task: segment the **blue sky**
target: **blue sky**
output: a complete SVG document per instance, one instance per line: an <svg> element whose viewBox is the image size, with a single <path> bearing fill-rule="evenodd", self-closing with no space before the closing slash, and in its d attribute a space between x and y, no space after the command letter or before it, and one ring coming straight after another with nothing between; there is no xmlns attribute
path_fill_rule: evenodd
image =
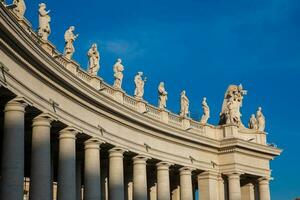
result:
<svg viewBox="0 0 300 200"><path fill-rule="evenodd" d="M76 52L73 58L84 67L88 65L86 53L92 43L96 42L100 46L101 62L101 68L99 74L107 83L112 83L113 79L112 67L118 57L122 58L125 69L125 74L123 87L129 95L133 93L133 77L137 71L143 71L148 78L145 90L145 99L152 104L157 104L157 86L160 81L164 81L169 95L168 108L177 113L179 109L179 97L181 90L186 89L187 94L190 99L192 116L198 119L201 114L201 103L202 97L206 96L211 109L211 116L210 123L217 123L225 90L229 84L243 84L248 93L244 100L242 111L245 125L250 115L261 105L266 117L269 143L275 143L284 150L283 154L271 163L275 179L271 182L272 200L286 200L300 197L299 146L300 135L298 126L300 122L299 114L300 82L300 28L299 24L300 14L300 0L187 0L183 1L175 0L119 0L103 1L99 0L81 1L77 0L69 1L63 0L59 1L43 0L51 11L52 23L51 21L52 32L50 39L62 52L64 43L63 36L65 30L71 25L76 26L76 32L80 34L75 44ZM36 29L38 20L37 11L40 1L34 0L27 0L27 9L26 16Z"/></svg>

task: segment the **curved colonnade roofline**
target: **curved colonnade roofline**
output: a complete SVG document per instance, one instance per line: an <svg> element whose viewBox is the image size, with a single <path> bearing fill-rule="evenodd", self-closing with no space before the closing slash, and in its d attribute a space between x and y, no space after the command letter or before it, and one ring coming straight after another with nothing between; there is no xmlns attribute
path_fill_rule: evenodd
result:
<svg viewBox="0 0 300 200"><path fill-rule="evenodd" d="M165 102L161 103L158 108L149 104L143 100L143 85L145 80L141 77L135 77L136 86L135 97L128 96L121 88L109 85L100 78L82 70L77 63L58 52L51 43L40 38L33 30L25 18L20 18L0 3L1 25L0 34L1 32L0 47L2 75L0 78L0 83L3 90L10 94L9 100L28 104L25 112L31 111L28 115L35 117L43 113L42 118L51 118L59 131L60 138L74 138L70 132L75 133L77 140L86 140L90 138L94 141L98 141L107 148L113 146L124 150L127 154L141 155L150 159L175 164L176 168L187 169L190 170L180 170L181 175L188 175L190 171L207 172L210 178L212 172L219 176L237 177L236 173L248 177L271 177L269 161L280 154L281 150L268 145L265 132L260 123L264 123L264 117L260 108L250 129L244 127L240 119L239 107L246 92L241 86L230 85L226 92L221 114L220 126L213 126L206 123L209 117L209 108L205 98L202 103L204 112L201 123L187 117L189 101L184 92L181 96L181 114L177 115L165 109ZM160 100L164 101L166 92L162 86L160 93ZM92 144L90 148L96 148Z"/></svg>

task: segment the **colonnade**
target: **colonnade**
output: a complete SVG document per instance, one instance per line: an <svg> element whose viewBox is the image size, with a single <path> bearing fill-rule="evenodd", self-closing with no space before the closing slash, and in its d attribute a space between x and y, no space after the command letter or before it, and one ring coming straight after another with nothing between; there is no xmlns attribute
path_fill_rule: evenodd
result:
<svg viewBox="0 0 300 200"><path fill-rule="evenodd" d="M205 171L185 166L179 167L179 183L176 195L172 195L170 177L170 169L173 164L165 161L160 161L155 164L156 170L156 188L154 197L150 200L194 200L193 177L197 176L199 200L223 200L227 199L232 200L254 200L253 190L249 189L244 191L241 187L240 181L241 173L235 172L222 175L214 171ZM23 99L17 98L6 103L4 111L4 123L2 159L1 172L0 199L11 200L23 200L24 172L24 143L25 133L24 128L25 124L24 120L26 103ZM89 138L84 143L84 184L84 200L103 200L103 193L109 193L105 199L114 200L131 200L128 194L124 189L124 154L127 150L120 147L113 147L108 152L108 165L109 169L108 178L107 191L103 191L101 166L101 145L106 143L99 138ZM35 117L32 122L31 152L30 167L30 200L53 200L53 183L51 157L51 142L50 138L51 126L54 119L51 115L43 113ZM71 200L80 199L76 177L78 178L78 168L76 162L76 142L78 131L73 127L66 127L59 131L58 144L58 163L57 186L57 196L58 200ZM137 155L132 158L133 171L132 188L132 198L135 200L149 200L149 188L147 178L147 162L153 158L144 155ZM263 177L258 179L259 191L259 200L270 200L269 179ZM228 192L224 192L224 183L225 179L228 183ZM228 193L228 197L224 194Z"/></svg>

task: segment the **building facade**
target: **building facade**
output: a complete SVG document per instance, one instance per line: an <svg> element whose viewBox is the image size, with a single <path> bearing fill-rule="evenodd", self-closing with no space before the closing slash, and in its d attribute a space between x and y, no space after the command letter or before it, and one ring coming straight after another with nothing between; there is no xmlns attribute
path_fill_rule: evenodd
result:
<svg viewBox="0 0 300 200"><path fill-rule="evenodd" d="M246 128L233 117L230 109L226 112L229 116L228 120L216 126L198 122L184 115L180 116L169 111L162 106L158 108L149 104L141 98L131 97L120 88L111 86L98 77L85 72L75 61L59 52L51 42L41 38L32 28L29 22L20 15L20 5L8 5L0 2L0 65L1 69L0 76L0 156L1 160L0 181L0 199L11 200L29 199L34 200L152 200L193 200L198 196L198 200L270 200L269 182L271 178L270 160L281 154L281 150L267 143L266 132L259 130Z"/></svg>

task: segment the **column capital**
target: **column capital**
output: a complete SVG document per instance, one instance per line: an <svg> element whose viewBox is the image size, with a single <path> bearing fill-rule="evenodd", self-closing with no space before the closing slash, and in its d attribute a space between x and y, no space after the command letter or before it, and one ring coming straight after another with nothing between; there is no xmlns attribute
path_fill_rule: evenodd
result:
<svg viewBox="0 0 300 200"><path fill-rule="evenodd" d="M157 170L169 170L169 167L175 164L169 162L163 161L161 161L156 164L157 168Z"/></svg>
<svg viewBox="0 0 300 200"><path fill-rule="evenodd" d="M109 157L123 157L124 152L127 152L128 150L122 147L113 147L112 149L108 150L109 154Z"/></svg>
<svg viewBox="0 0 300 200"><path fill-rule="evenodd" d="M57 120L57 117L49 113L43 113L39 115L34 118L33 121L32 127L37 126L46 126L50 127L52 122Z"/></svg>
<svg viewBox="0 0 300 200"><path fill-rule="evenodd" d="M139 155L138 155L132 158L134 164L145 164L147 160L151 159L151 157L141 154Z"/></svg>
<svg viewBox="0 0 300 200"><path fill-rule="evenodd" d="M269 184L269 181L273 179L270 177L261 177L258 179L259 185L262 185Z"/></svg>
<svg viewBox="0 0 300 200"><path fill-rule="evenodd" d="M4 112L11 111L16 111L25 112L25 108L29 105L32 105L32 103L27 99L23 97L15 97L15 98L6 103L5 107Z"/></svg>
<svg viewBox="0 0 300 200"><path fill-rule="evenodd" d="M67 127L63 129L59 132L59 139L65 139L67 138L76 140L74 139L76 139L76 135L81 132L83 132L73 127L69 126Z"/></svg>
<svg viewBox="0 0 300 200"><path fill-rule="evenodd" d="M84 149L100 149L100 145L106 142L104 142L104 141L99 138L94 137L92 138L91 138L85 141L84 144Z"/></svg>
<svg viewBox="0 0 300 200"><path fill-rule="evenodd" d="M199 180L206 179L210 179L219 180L220 174L218 172L212 171L204 171L197 175L197 179Z"/></svg>
<svg viewBox="0 0 300 200"><path fill-rule="evenodd" d="M238 171L232 171L234 172L223 173L230 179L239 179L240 177L243 173Z"/></svg>
<svg viewBox="0 0 300 200"><path fill-rule="evenodd" d="M180 175L191 175L192 171L195 170L194 168L190 167L183 167L179 169Z"/></svg>

